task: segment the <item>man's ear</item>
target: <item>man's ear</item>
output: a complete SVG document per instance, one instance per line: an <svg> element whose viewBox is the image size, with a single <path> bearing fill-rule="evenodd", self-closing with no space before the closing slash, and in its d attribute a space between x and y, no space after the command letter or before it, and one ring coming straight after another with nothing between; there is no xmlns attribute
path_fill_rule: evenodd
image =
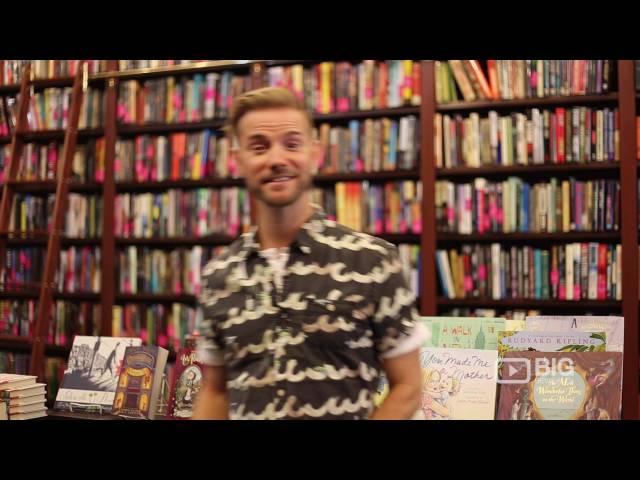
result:
<svg viewBox="0 0 640 480"><path fill-rule="evenodd" d="M311 148L312 166L312 174L316 175L321 167L324 165L325 159L326 150L324 146L321 142L317 140L313 140Z"/></svg>
<svg viewBox="0 0 640 480"><path fill-rule="evenodd" d="M231 165L236 165L239 177L245 177L245 166L243 162L239 153L239 146L238 142L237 137L233 136L230 140L231 147L229 151L229 161Z"/></svg>

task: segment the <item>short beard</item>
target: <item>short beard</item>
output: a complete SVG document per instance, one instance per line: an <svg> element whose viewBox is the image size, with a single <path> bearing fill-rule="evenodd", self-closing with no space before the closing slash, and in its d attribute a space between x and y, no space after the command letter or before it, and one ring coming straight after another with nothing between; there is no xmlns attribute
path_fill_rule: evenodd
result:
<svg viewBox="0 0 640 480"><path fill-rule="evenodd" d="M262 185L252 186L247 184L247 188L252 195L258 200L270 207L281 208L294 204L306 192L311 189L313 183L311 175L304 177L297 177L300 181L298 188L290 198L286 199L282 199L275 201L272 200L263 194Z"/></svg>

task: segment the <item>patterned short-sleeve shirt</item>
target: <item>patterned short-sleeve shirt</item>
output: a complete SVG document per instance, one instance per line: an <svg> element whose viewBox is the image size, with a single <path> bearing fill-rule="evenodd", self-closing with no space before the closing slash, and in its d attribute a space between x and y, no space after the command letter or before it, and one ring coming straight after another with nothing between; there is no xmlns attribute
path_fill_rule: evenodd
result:
<svg viewBox="0 0 640 480"><path fill-rule="evenodd" d="M408 286L395 246L381 239L358 232L329 220L320 209L306 222L289 248L289 256L279 288L275 286L273 269L261 254L255 231L244 234L228 248L224 255L208 263L203 272L203 290L200 300L203 310L199 350L205 364L226 366L230 419L301 419L305 418L366 419L374 409L373 400L382 371L381 356L410 336L418 320L415 304L415 296Z"/></svg>

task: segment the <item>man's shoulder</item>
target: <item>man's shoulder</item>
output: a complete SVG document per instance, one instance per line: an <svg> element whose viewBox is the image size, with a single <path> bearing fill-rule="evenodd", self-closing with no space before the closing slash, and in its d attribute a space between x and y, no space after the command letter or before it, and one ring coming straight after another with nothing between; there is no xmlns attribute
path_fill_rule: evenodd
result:
<svg viewBox="0 0 640 480"><path fill-rule="evenodd" d="M329 244L337 248L343 248L347 252L369 255L382 258L388 258L397 254L397 247L393 244L379 237L367 233L361 232L350 227L332 220L324 219L324 235L329 238L335 238L335 241Z"/></svg>

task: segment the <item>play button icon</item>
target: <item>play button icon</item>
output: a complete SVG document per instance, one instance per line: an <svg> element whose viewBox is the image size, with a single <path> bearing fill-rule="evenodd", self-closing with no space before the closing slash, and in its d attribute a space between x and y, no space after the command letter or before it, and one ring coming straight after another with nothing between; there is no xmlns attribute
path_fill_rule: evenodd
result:
<svg viewBox="0 0 640 480"><path fill-rule="evenodd" d="M517 357L505 356L502 360L502 366L499 377L498 383L503 384L523 384L528 383L531 379L531 364L529 359Z"/></svg>

